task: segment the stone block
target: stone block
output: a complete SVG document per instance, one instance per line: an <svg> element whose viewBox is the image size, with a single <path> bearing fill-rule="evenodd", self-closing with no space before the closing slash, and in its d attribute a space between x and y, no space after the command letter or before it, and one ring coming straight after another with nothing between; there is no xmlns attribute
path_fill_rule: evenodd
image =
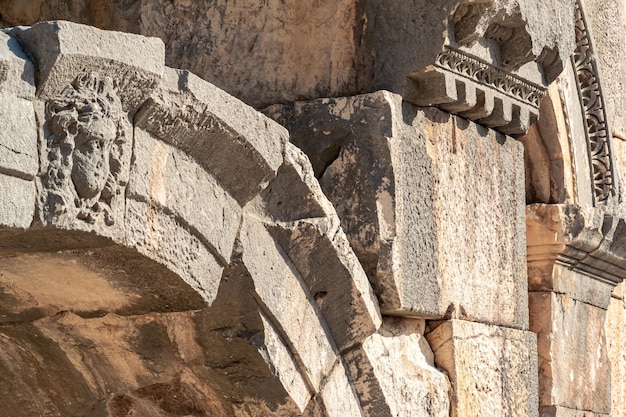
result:
<svg viewBox="0 0 626 417"><path fill-rule="evenodd" d="M5 229L10 229L25 230L29 228L33 220L35 209L35 201L36 191L34 182L0 174L0 237Z"/></svg>
<svg viewBox="0 0 626 417"><path fill-rule="evenodd" d="M452 417L462 417L483 416L487 410L493 417L538 416L536 335L531 332L458 320L449 320L441 323L432 331L426 337L434 353L437 366L446 372L452 384Z"/></svg>
<svg viewBox="0 0 626 417"><path fill-rule="evenodd" d="M378 329L381 319L376 298L363 270L340 226L339 218L321 190L306 156L292 144L288 144L284 163L278 171L277 176L261 194L265 213L277 223L268 226L268 230L280 245L298 271L308 291L312 294L339 349L343 350L359 343Z"/></svg>
<svg viewBox="0 0 626 417"><path fill-rule="evenodd" d="M29 180L34 179L39 167L37 147L38 132L35 117L35 112L32 101L0 92L0 172Z"/></svg>
<svg viewBox="0 0 626 417"><path fill-rule="evenodd" d="M402 102L401 97L385 92L345 98L318 100L293 108L291 138L296 143L313 142L304 149L315 149L315 140L334 137L338 156L334 161L319 162L322 189L337 210L342 226L378 297L384 314L463 318L521 328L527 327L527 290L524 230L524 173L522 145L496 132L442 112L417 108ZM312 110L318 121L312 128L306 123Z"/></svg>
<svg viewBox="0 0 626 417"><path fill-rule="evenodd" d="M282 163L285 143L289 140L285 129L245 104L209 83L186 71L166 69L160 91L144 105L135 118L136 125L189 154L214 175L242 206L264 188ZM245 175L246 181L240 179Z"/></svg>
<svg viewBox="0 0 626 417"><path fill-rule="evenodd" d="M35 68L29 57L25 54L18 40L7 33L0 31L0 93L2 93L30 100L34 99L35 95Z"/></svg>
<svg viewBox="0 0 626 417"><path fill-rule="evenodd" d="M542 407L540 410L540 417L611 417L607 414L601 414L588 411L578 410L561 407Z"/></svg>
<svg viewBox="0 0 626 417"><path fill-rule="evenodd" d="M95 72L102 76L107 76L117 80L121 100L125 111L134 111L147 97L158 84L163 71L165 58L164 45L160 39L119 32L107 31L65 21L40 22L29 28L14 28L11 33L18 38L27 52L33 59L38 68L37 96L44 100L57 96L78 77L84 73Z"/></svg>
<svg viewBox="0 0 626 417"><path fill-rule="evenodd" d="M611 416L626 416L626 383L626 310L626 303L623 299L612 298L608 308L605 326L605 330L607 345L607 352L611 367Z"/></svg>
<svg viewBox="0 0 626 417"><path fill-rule="evenodd" d="M324 404L324 408L328 417L363 417L363 413L356 393L349 378L345 365L342 361L338 361L326 379L318 394Z"/></svg>
<svg viewBox="0 0 626 417"><path fill-rule="evenodd" d="M317 392L325 376L331 372L336 356L336 348L330 337L312 296L308 291L297 271L283 251L266 229L264 224L250 214L245 213L240 236L243 263L249 272L254 282L255 297L261 309L270 320L297 358L301 368L300 371L312 391Z"/></svg>
<svg viewBox="0 0 626 417"><path fill-rule="evenodd" d="M129 247L134 248L142 254L164 265L179 276L201 295L205 302L210 305L216 297L222 273L223 266L199 238L189 230L174 216L148 203L127 199L126 204L125 229L125 244Z"/></svg>
<svg viewBox="0 0 626 417"><path fill-rule="evenodd" d="M230 262L232 250L240 222L241 208L233 198L217 183L215 179L193 160L178 149L155 138L144 130L137 128L134 132L134 162L132 166L126 196L130 198L155 204L177 216L181 221L197 231L198 235L224 263Z"/></svg>
<svg viewBox="0 0 626 417"><path fill-rule="evenodd" d="M374 334L364 341L361 347L347 352L344 356L353 385L359 397L364 417L446 417L450 415L450 382L434 365L432 352L423 336L424 322L420 320L404 319L388 319L378 333Z"/></svg>
<svg viewBox="0 0 626 417"><path fill-rule="evenodd" d="M18 40L0 31L0 172L26 179L33 179L38 169L37 138L37 128L32 100L35 94L35 85L34 66L22 50Z"/></svg>
<svg viewBox="0 0 626 417"><path fill-rule="evenodd" d="M541 407L562 407L577 410L587 410L600 414L610 413L611 392L611 374L604 328L605 324L606 310L574 299L564 294L533 292L529 294L530 329L538 335L539 395L539 403Z"/></svg>

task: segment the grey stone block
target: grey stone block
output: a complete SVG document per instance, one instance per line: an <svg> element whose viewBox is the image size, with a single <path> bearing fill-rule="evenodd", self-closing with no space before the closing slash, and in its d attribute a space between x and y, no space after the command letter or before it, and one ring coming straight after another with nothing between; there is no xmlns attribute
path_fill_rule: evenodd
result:
<svg viewBox="0 0 626 417"><path fill-rule="evenodd" d="M193 157L216 177L229 193L242 205L246 203L265 187L274 176L283 159L284 147L289 137L284 128L213 85L186 71L167 69L160 90L141 108L136 117L136 125L165 141L181 149Z"/></svg>
<svg viewBox="0 0 626 417"><path fill-rule="evenodd" d="M0 237L3 233L3 229L10 229L25 230L29 228L32 222L35 211L35 186L34 182L0 174Z"/></svg>
<svg viewBox="0 0 626 417"><path fill-rule="evenodd" d="M54 21L38 23L29 28L14 28L11 33L19 39L35 62L38 70L37 85L37 96L44 100L57 96L82 73L96 72L103 76L113 77L119 84L120 97L125 111L133 111L141 104L158 84L164 67L165 55L163 42L157 38L150 38L133 34L101 30L91 27L64 21Z"/></svg>
<svg viewBox="0 0 626 417"><path fill-rule="evenodd" d="M37 128L32 100L35 93L35 85L34 66L22 50L17 40L4 32L0 32L0 172L30 180L36 175L38 168L37 139Z"/></svg>
<svg viewBox="0 0 626 417"><path fill-rule="evenodd" d="M152 203L176 215L190 227L195 229L205 242L209 244L223 263L229 263L241 216L241 208L237 203L216 181L213 177L187 155L168 144L156 139L140 128L136 128L134 136L134 162L132 166L126 196L129 198Z"/></svg>
<svg viewBox="0 0 626 417"><path fill-rule="evenodd" d="M201 295L205 302L210 305L217 295L223 269L223 266L209 250L204 246L203 242L191 233L173 216L156 207L146 203L128 199L126 205L125 229L126 233L126 246L134 248L144 255L164 265L177 274L197 292Z"/></svg>

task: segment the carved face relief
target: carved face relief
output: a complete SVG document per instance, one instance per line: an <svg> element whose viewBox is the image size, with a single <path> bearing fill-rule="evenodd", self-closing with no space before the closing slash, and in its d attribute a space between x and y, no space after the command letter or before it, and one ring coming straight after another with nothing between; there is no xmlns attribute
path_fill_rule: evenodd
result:
<svg viewBox="0 0 626 417"><path fill-rule="evenodd" d="M91 121L87 124L79 124L77 133L74 139L75 143L73 154L73 164L71 178L78 194L81 198L90 199L96 197L104 188L110 172L109 161L111 150L117 129L114 122L109 118L94 115Z"/></svg>
<svg viewBox="0 0 626 417"><path fill-rule="evenodd" d="M47 197L50 201L47 215L57 215L73 212L75 217L89 223L94 223L101 218L107 226L114 223L113 208L115 199L121 197L122 189L125 185L129 162L125 151L126 141L121 104L112 80L94 73L88 73L80 76L56 98L49 101L46 108L47 146L49 164L47 172L42 181L48 192Z"/></svg>

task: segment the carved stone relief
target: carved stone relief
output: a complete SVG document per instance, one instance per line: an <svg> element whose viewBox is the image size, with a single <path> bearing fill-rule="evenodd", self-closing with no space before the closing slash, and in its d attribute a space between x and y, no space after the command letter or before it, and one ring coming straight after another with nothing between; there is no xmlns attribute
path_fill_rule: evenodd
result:
<svg viewBox="0 0 626 417"><path fill-rule="evenodd" d="M573 26L573 12L572 1L565 0L543 5L521 1L509 1L506 7L501 3L488 0L468 1L459 4L450 14L446 41L433 64L408 76L407 86L403 94L404 99L420 106L436 106L509 135L522 135L538 118L539 106L548 86L563 70L563 65L573 48L573 36L569 35L567 29ZM540 18L545 13L552 13L562 27L561 33L556 35L548 20Z"/></svg>
<svg viewBox="0 0 626 417"><path fill-rule="evenodd" d="M130 153L129 128L124 122L125 117L115 84L110 77L102 77L96 73L84 73L77 77L73 83L62 91L60 95L48 101L45 110L45 134L44 153L47 157L47 168L42 177L42 184L46 191L43 195L43 214L46 219L57 216L68 216L90 224L101 223L109 227L115 223L115 212L121 202L128 177Z"/></svg>
<svg viewBox="0 0 626 417"><path fill-rule="evenodd" d="M611 142L611 131L608 125L607 116L592 43L587 24L580 1L577 1L575 10L576 22L575 30L576 36L576 48L571 59L575 72L580 101L583 113L583 119L588 147L589 160L592 177L593 194L596 203L606 201L610 196L615 194Z"/></svg>

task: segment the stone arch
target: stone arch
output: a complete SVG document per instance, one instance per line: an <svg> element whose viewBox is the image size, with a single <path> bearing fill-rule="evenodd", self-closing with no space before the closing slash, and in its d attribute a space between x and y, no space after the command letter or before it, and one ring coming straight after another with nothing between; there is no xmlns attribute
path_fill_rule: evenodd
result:
<svg viewBox="0 0 626 417"><path fill-rule="evenodd" d="M16 119L24 122L7 131L17 139L1 149L12 157L1 158L0 243L3 297L12 297L14 304L4 304L3 337L2 367L27 363L34 371L14 384L2 383L12 396L7 413L19 415L47 412L53 415L122 416L133 410L139 414L158 415L389 415L402 405L390 403L379 379L398 377L383 373L374 351L392 335L418 339L423 329L390 322L383 326L377 302L366 277L345 236L333 208L321 191L307 157L288 141L286 130L217 88L187 72L164 67L162 42L140 36L104 31L65 22L47 22L1 34L3 50L0 90L3 101L15 101L1 123ZM445 389L437 393L415 391L446 411L449 402ZM448 380L424 359L415 365L445 387ZM402 345L385 347L400 352Z"/></svg>

